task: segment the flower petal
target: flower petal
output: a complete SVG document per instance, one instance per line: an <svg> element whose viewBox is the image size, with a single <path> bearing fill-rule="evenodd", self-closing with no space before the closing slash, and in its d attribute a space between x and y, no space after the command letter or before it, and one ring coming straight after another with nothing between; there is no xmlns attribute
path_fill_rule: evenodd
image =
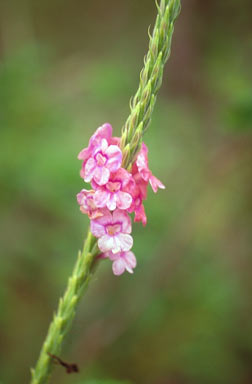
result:
<svg viewBox="0 0 252 384"><path fill-rule="evenodd" d="M105 124L98 128L95 133L94 133L90 139L89 143L89 147L88 147L91 152L95 149L97 148L94 148L101 145L102 138L103 139L105 139L109 142L111 140L112 132L112 127L110 124L106 123Z"/></svg>
<svg viewBox="0 0 252 384"><path fill-rule="evenodd" d="M109 123L105 123L105 124L98 128L93 136L93 138L97 139L98 138L105 138L108 142L111 138L112 134L112 127Z"/></svg>
<svg viewBox="0 0 252 384"><path fill-rule="evenodd" d="M84 148L78 155L78 159L81 160L86 161L90 155L90 152L88 148Z"/></svg>
<svg viewBox="0 0 252 384"><path fill-rule="evenodd" d="M106 207L107 201L109 200L110 196L110 194L105 190L99 189L95 192L94 197L94 201L97 207L99 208Z"/></svg>
<svg viewBox="0 0 252 384"><path fill-rule="evenodd" d="M137 263L136 258L133 252L127 252L124 254L124 258L127 265L127 267L131 269L132 272L131 273L133 272L132 269L136 267Z"/></svg>
<svg viewBox="0 0 252 384"><path fill-rule="evenodd" d="M128 171L123 168L119 168L116 172L111 175L110 179L114 181L119 181L121 182L123 187L127 185L132 178L132 176Z"/></svg>
<svg viewBox="0 0 252 384"><path fill-rule="evenodd" d="M105 167L96 167L94 174L94 178L95 182L99 185L104 185L108 182L110 174L110 171Z"/></svg>
<svg viewBox="0 0 252 384"><path fill-rule="evenodd" d="M89 191L87 190L83 189L77 194L76 198L77 196L77 201L79 205L82 205L85 199L86 193Z"/></svg>
<svg viewBox="0 0 252 384"><path fill-rule="evenodd" d="M147 223L147 217L145 213L145 210L143 204L141 204L135 211L135 215L134 222L142 222L142 223L144 227Z"/></svg>
<svg viewBox="0 0 252 384"><path fill-rule="evenodd" d="M108 143L106 139L102 139L101 144L101 151L104 152L106 151L108 147Z"/></svg>
<svg viewBox="0 0 252 384"><path fill-rule="evenodd" d="M107 258L108 257L111 261L114 261L118 259L119 257L120 259L121 252L116 254L115 254L110 251L105 254Z"/></svg>
<svg viewBox="0 0 252 384"><path fill-rule="evenodd" d="M130 194L126 192L120 191L117 194L117 207L122 210L126 210L127 209L131 206L132 202L132 198Z"/></svg>
<svg viewBox="0 0 252 384"><path fill-rule="evenodd" d="M109 200L107 202L107 206L109 210L114 211L116 208L116 199L117 201L116 196L118 194L115 194L111 193L110 196Z"/></svg>
<svg viewBox="0 0 252 384"><path fill-rule="evenodd" d="M85 165L84 174L85 177L84 178L85 182L90 182L92 179L94 175L94 173L96 169L96 163L94 159L93 158L89 158Z"/></svg>
<svg viewBox="0 0 252 384"><path fill-rule="evenodd" d="M106 234L106 235L103 236L99 238L98 242L98 246L101 251L104 252L112 251L114 249L118 249L118 247L116 246L114 237L112 237Z"/></svg>
<svg viewBox="0 0 252 384"><path fill-rule="evenodd" d="M102 213L102 217L100 217L98 223L104 226L105 226L109 224L112 224L113 222L112 214L111 213L107 208L102 208L104 209L100 209L101 213Z"/></svg>
<svg viewBox="0 0 252 384"><path fill-rule="evenodd" d="M105 152L108 157L108 160L106 165L108 169L112 172L116 172L121 166L122 162L122 153L119 147L118 147L114 145L110 145L106 150Z"/></svg>
<svg viewBox="0 0 252 384"><path fill-rule="evenodd" d="M112 137L110 141L109 140L110 145L115 145L119 147L120 147L120 143L121 139L120 137Z"/></svg>
<svg viewBox="0 0 252 384"><path fill-rule="evenodd" d="M111 249L113 253L117 253L121 251L127 252L128 251L132 248L133 244L133 238L128 234L121 233L115 236L114 237L116 245L117 246L112 249Z"/></svg>
<svg viewBox="0 0 252 384"><path fill-rule="evenodd" d="M132 230L131 223L131 219L129 215L125 211L117 209L113 213L113 223L118 222L122 223L122 232L125 233L130 234Z"/></svg>
<svg viewBox="0 0 252 384"><path fill-rule="evenodd" d="M110 212L106 207L105 209L103 209L99 210L99 217L95 219L91 220L91 230L92 234L96 237L100 237L106 234L106 230L105 226L108 224L112 223L112 216Z"/></svg>
<svg viewBox="0 0 252 384"><path fill-rule="evenodd" d="M115 260L112 265L112 268L114 275L118 276L124 273L125 269L126 269L125 262L122 258L118 258L120 259Z"/></svg>
<svg viewBox="0 0 252 384"><path fill-rule="evenodd" d="M163 189L165 189L165 187L161 181L153 175L152 174L149 180L150 184L152 188L155 193L158 191L158 188Z"/></svg>
<svg viewBox="0 0 252 384"><path fill-rule="evenodd" d="M91 224L90 228L91 232L95 237L99 238L105 235L106 233L105 228L99 221L99 219L94 219L96 220L91 220Z"/></svg>

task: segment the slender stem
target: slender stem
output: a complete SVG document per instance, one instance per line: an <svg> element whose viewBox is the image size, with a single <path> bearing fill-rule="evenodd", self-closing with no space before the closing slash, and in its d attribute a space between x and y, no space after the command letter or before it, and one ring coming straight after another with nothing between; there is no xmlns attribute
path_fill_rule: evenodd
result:
<svg viewBox="0 0 252 384"><path fill-rule="evenodd" d="M140 75L140 82L139 87L135 95L130 104L131 112L123 128L121 142L121 147L123 154L123 168L130 168L138 151L140 150L143 136L149 124L154 107L158 90L161 86L164 66L170 53L172 35L174 22L180 10L180 0L160 0L160 4L157 3L158 13L152 35L149 35L150 39L149 48L148 52L144 60L144 66ZM89 231L84 246L83 251L78 253L78 258L71 277L69 278L67 288L63 298L60 299L58 309L49 328L46 338L42 347L38 361L34 369L32 369L32 377L31 384L48 384L54 363L48 353L55 355L60 354L63 341L70 328L75 315L77 306L93 274L96 258L98 252L97 241Z"/></svg>
<svg viewBox="0 0 252 384"><path fill-rule="evenodd" d="M157 4L158 12L152 35L149 32L149 49L144 59L144 66L140 73L140 81L138 89L135 95L130 102L130 114L122 130L121 147L123 154L123 159L125 168L130 168L130 166L141 147L143 136L147 129L151 119L152 114L155 104L158 91L160 89L162 82L164 66L170 54L172 37L174 28L174 23L180 11L180 0L161 0L159 5Z"/></svg>
<svg viewBox="0 0 252 384"><path fill-rule="evenodd" d="M61 351L62 342L71 325L76 312L77 305L88 285L91 278L95 263L95 257L97 256L96 237L95 239L89 230L82 252L79 252L77 260L71 277L69 278L67 288L63 297L59 301L58 309L49 328L48 333L44 342L36 367L32 371L32 384L45 384L48 382L53 366L53 361L48 353L55 355L59 355Z"/></svg>

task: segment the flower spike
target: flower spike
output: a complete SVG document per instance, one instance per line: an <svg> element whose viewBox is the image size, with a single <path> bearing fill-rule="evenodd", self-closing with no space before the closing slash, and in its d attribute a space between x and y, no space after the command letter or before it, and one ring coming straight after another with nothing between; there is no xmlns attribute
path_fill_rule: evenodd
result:
<svg viewBox="0 0 252 384"><path fill-rule="evenodd" d="M135 161L132 166L130 171L123 168L122 157L122 153L120 148L121 140L112 136L112 128L110 124L106 123L99 128L90 139L88 147L83 149L79 154L78 158L83 161L81 172L81 176L86 182L90 182L93 189L89 190L84 189L76 196L82 213L87 214L91 221L91 232L98 240L98 247L102 253L102 257L110 259L113 263L112 271L116 275L120 275L125 271L132 273L136 265L135 255L130 251L133 244L133 239L131 235L131 220L128 214L133 213L135 214L134 222L141 222L144 226L148 223L144 207L143 202L147 197L147 187L149 182L154 192L157 192L158 188L165 188L161 181L155 177L149 169L148 160L148 147L143 143ZM141 128L136 130L134 137L137 143L140 139L141 133ZM128 149L129 156L134 145L134 139L133 141L133 147Z"/></svg>

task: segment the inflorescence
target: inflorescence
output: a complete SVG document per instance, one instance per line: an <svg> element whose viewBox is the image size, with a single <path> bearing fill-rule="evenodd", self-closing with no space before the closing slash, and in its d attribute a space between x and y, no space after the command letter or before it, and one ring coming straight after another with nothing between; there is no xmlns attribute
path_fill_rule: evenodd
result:
<svg viewBox="0 0 252 384"><path fill-rule="evenodd" d="M93 136L90 139L88 147L83 149L78 155L78 159L83 161L80 174L84 181L91 183L92 189L90 190L83 189L77 195L77 200L80 206L81 212L88 215L91 221L91 232L98 240L98 246L101 253L98 257L108 258L113 262L112 267L114 275L121 275L126 270L131 274L136 266L136 259L134 254L131 250L133 243L130 213L135 213L134 222L141 222L145 226L147 222L143 201L147 199L147 187L149 182L155 194L159 188L164 189L164 185L151 172L148 165L148 147L143 143L135 161L129 171L123 168L122 152L120 148L120 138L116 137L112 137L112 126L107 123L97 129Z"/></svg>

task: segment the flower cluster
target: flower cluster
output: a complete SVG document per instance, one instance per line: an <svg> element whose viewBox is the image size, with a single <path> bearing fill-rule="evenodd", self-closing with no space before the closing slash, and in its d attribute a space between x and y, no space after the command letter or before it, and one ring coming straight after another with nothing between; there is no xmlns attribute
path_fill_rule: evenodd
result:
<svg viewBox="0 0 252 384"><path fill-rule="evenodd" d="M158 188L165 189L164 185L151 172L148 165L148 151L147 146L143 144L130 173L122 167L122 153L120 147L120 138L112 137L112 128L110 124L106 123L97 129L97 130L91 138L88 146L79 153L78 158L83 162L80 174L84 181L91 183L92 189L90 190L83 189L78 193L77 198L81 212L88 215L91 221L91 232L98 240L98 247L102 253L101 257L109 258L113 263L112 268L115 275L120 275L126 270L131 273L136 266L136 260L135 256L131 251L133 244L131 219L129 213L135 213L134 221L146 225L147 221L143 202L147 197L147 187L149 182L154 192L157 192Z"/></svg>

